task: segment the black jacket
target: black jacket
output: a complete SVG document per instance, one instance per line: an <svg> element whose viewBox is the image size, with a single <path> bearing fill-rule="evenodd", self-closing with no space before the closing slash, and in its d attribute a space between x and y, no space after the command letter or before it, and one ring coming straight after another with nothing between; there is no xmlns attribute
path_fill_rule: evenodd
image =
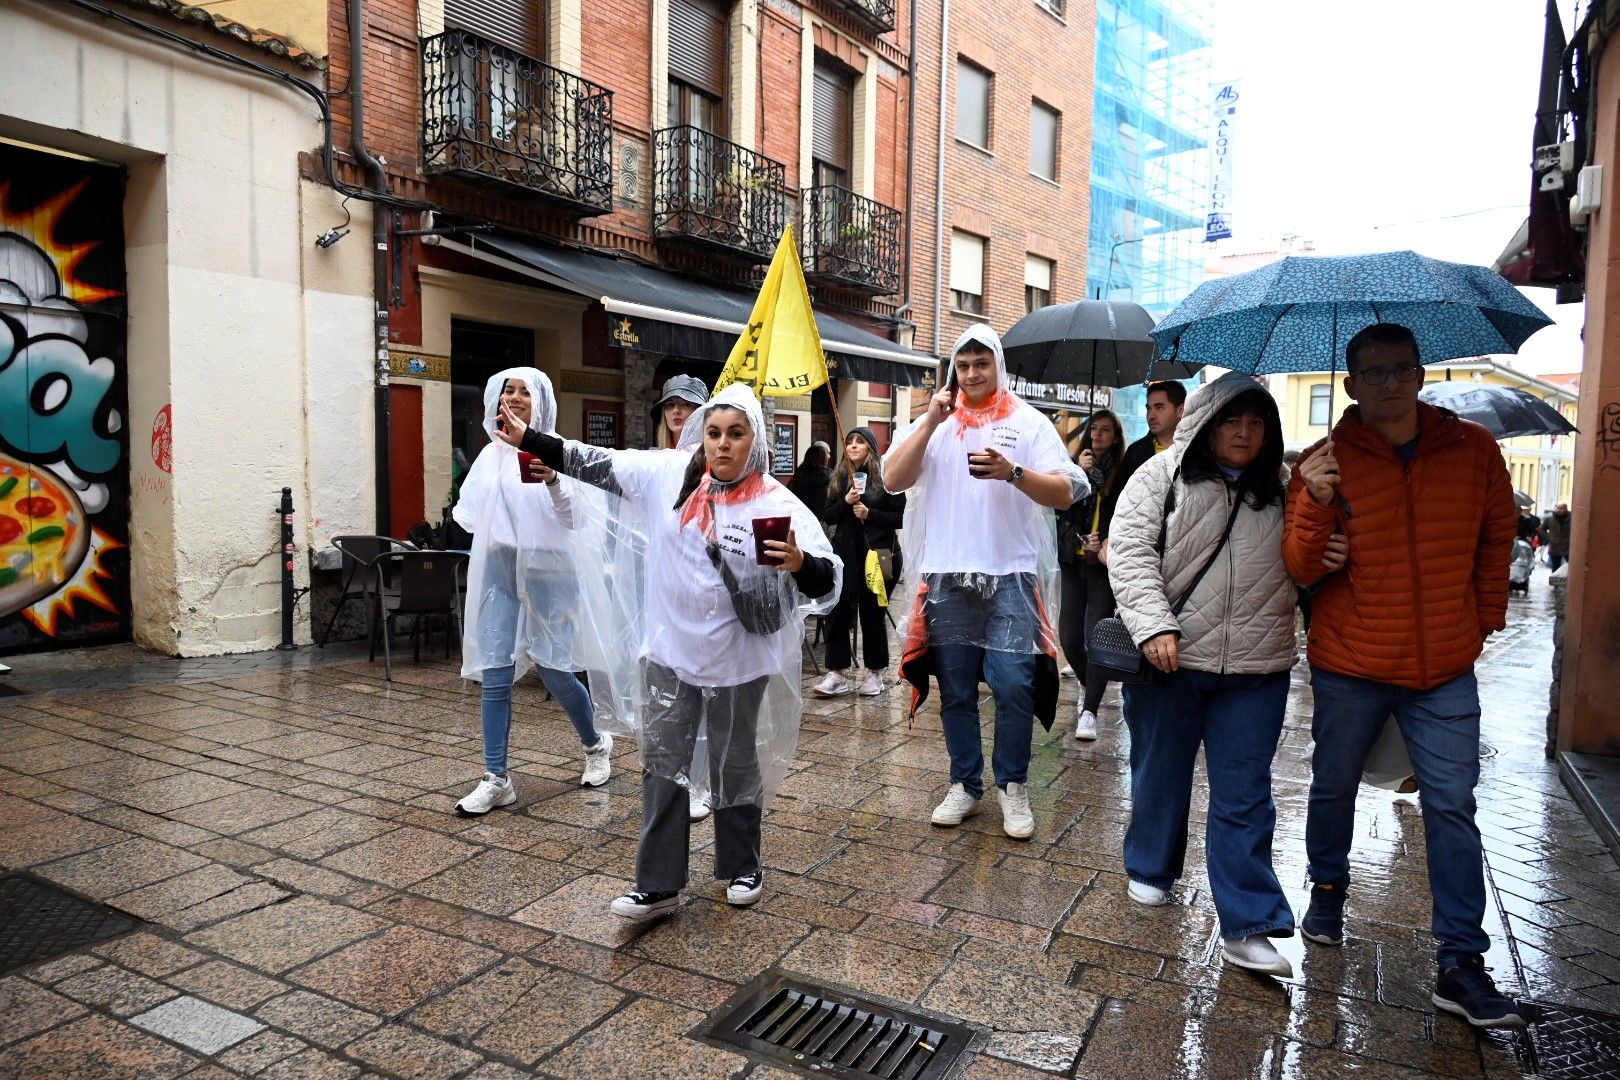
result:
<svg viewBox="0 0 1620 1080"><path fill-rule="evenodd" d="M1114 476L1110 477L1102 498L1102 507L1098 532L1104 537L1108 536L1118 497L1137 469L1154 457L1156 452L1154 437L1151 432L1128 446Z"/></svg>
<svg viewBox="0 0 1620 1080"><path fill-rule="evenodd" d="M1078 551L1084 537L1090 533L1092 520L1097 506L1109 493L1109 482L1119 465L1115 455L1111 454L1105 459L1100 459L1094 467L1085 471L1092 490L1089 494L1066 509L1058 511L1058 559L1061 564L1071 564L1079 558ZM1099 532L1103 530L1099 518Z"/></svg>
<svg viewBox="0 0 1620 1080"><path fill-rule="evenodd" d="M870 510L863 529L850 504L843 501L849 487L846 479L836 496L824 500L820 514L821 520L832 528L831 544L846 564L864 564L867 550L895 549L897 545L896 532L902 525L906 499L904 494L869 487L859 500Z"/></svg>

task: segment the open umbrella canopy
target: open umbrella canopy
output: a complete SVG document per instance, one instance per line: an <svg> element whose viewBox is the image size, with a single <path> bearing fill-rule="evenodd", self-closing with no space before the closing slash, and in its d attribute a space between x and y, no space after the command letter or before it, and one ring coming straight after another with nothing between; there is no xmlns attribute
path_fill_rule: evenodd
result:
<svg viewBox="0 0 1620 1080"><path fill-rule="evenodd" d="M1199 365L1153 363L1152 315L1133 302L1085 299L1036 309L1018 321L1002 338L1008 372L1035 383L1121 387L1139 383L1148 378L1187 378Z"/></svg>
<svg viewBox="0 0 1620 1080"><path fill-rule="evenodd" d="M1253 374L1335 370L1343 363L1345 344L1362 328L1380 322L1398 323L1413 330L1424 362L1514 352L1532 334L1552 321L1496 272L1483 267L1447 262L1404 251L1367 255L1328 257L1292 256L1245 273L1203 283L1151 331L1162 357L1187 362L1208 363Z"/></svg>
<svg viewBox="0 0 1620 1080"><path fill-rule="evenodd" d="M1439 382L1426 384L1419 394L1420 400L1448 409L1487 428L1499 439L1533 435L1564 435L1578 430L1555 407L1521 388L1463 382Z"/></svg>

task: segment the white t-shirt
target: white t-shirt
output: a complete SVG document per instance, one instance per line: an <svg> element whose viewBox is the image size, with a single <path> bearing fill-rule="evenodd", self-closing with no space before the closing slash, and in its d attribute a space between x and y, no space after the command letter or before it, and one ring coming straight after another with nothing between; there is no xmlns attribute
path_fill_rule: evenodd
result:
<svg viewBox="0 0 1620 1080"><path fill-rule="evenodd" d="M1081 497L1090 489L1049 419L1027 404L1021 404L1007 418L964 430L954 414L938 426L928 441L917 483L924 495L911 503L925 538L918 568L920 573L975 572L996 575L1036 572L1043 530L1052 531L1051 513L1010 482L973 477L968 470L967 454L991 447L1028 471L1080 475ZM893 446L899 447L915 427L915 423L894 438Z"/></svg>

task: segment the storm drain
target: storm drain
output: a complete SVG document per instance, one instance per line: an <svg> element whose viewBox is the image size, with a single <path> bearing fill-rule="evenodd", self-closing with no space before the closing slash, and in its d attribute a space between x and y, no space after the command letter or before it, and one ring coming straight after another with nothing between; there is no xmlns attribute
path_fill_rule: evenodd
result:
<svg viewBox="0 0 1620 1080"><path fill-rule="evenodd" d="M1510 1043L1517 1058L1526 1071L1544 1080L1613 1080L1620 1077L1620 1016L1551 1004L1527 1002L1537 1018L1528 1031L1511 1034L1492 1032L1493 1040Z"/></svg>
<svg viewBox="0 0 1620 1080"><path fill-rule="evenodd" d="M892 1080L932 1080L944 1076L967 1047L973 1031L966 1026L901 1010L769 972L744 988L738 997L700 1030L701 1037L813 1075Z"/></svg>
<svg viewBox="0 0 1620 1080"><path fill-rule="evenodd" d="M137 921L108 907L80 897L31 875L14 873L0 876L0 974L128 932L136 927Z"/></svg>

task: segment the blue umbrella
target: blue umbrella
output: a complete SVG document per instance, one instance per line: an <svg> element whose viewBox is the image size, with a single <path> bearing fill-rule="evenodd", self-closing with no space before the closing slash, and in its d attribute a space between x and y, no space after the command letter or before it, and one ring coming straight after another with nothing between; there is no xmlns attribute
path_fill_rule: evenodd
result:
<svg viewBox="0 0 1620 1080"><path fill-rule="evenodd" d="M1405 251L1367 255L1331 257L1288 257L1246 273L1221 278L1202 284L1150 331L1162 358L1215 365L1254 374L1335 370L1351 337L1366 326L1382 322L1398 323L1413 330L1424 362L1514 352L1529 336L1552 321L1496 272L1483 267L1440 261Z"/></svg>

